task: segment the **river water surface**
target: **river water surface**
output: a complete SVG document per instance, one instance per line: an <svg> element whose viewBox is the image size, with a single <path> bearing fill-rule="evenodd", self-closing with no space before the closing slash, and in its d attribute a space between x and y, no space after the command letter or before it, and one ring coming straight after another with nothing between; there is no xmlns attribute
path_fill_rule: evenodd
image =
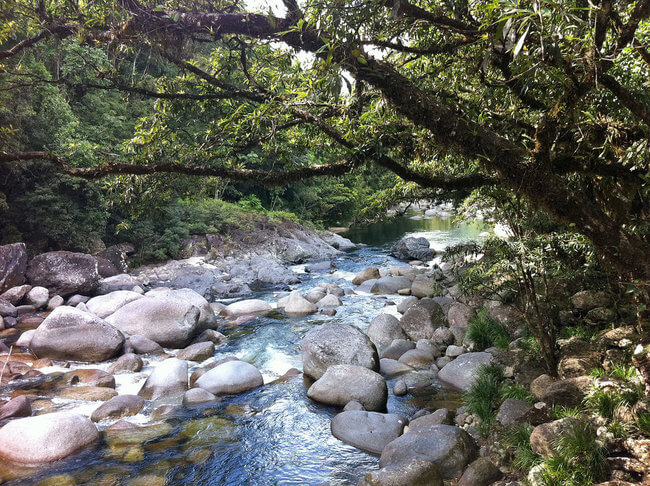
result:
<svg viewBox="0 0 650 486"><path fill-rule="evenodd" d="M159 484L153 476L166 479L166 484L227 485L281 485L354 484L368 471L377 468L378 458L339 441L330 434L330 421L340 409L317 404L306 397L309 382L301 376L275 381L291 368L302 369L299 344L305 333L315 326L332 321L352 324L365 331L370 321L382 312L396 313L395 304L403 297L393 296L383 297L358 294L341 297L344 304L332 318L318 313L309 317L289 318L280 314L262 318L240 328L225 332L229 342L218 347L214 357L201 365L232 355L252 363L262 371L266 386L240 395L224 398L220 403L190 408L181 407L162 422L155 422L148 414L165 401L151 404L144 413L126 419L144 425L153 425L151 437L142 444L122 445L108 441L42 471L23 471L18 474L31 473L31 479L15 479L8 484L38 484L54 475L66 475L66 481L45 484ZM343 235L364 246L336 258L337 272L304 274L302 283L293 287L303 292L322 282L333 282L346 289L354 289L351 280L356 273L369 266L385 266L399 263L387 254L389 246L404 235L425 236L438 251L449 245L477 238L486 227L480 223L453 224L451 219L415 219L401 218L395 221L354 229ZM445 387L429 372L418 372L409 379L409 385L417 387L404 397L389 396L388 411L408 416L420 408L457 407L459 394ZM149 369L157 363L153 361L141 373L116 375L118 393L137 393ZM64 408L90 414L101 402L72 402L58 404ZM275 302L287 292L262 292L250 297ZM16 473L5 472L5 480ZM111 422L97 424L104 429Z"/></svg>

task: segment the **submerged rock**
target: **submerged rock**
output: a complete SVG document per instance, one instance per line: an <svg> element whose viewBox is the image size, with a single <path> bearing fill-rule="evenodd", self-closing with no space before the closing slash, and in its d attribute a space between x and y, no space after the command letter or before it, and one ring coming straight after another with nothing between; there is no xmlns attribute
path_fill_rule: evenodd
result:
<svg viewBox="0 0 650 486"><path fill-rule="evenodd" d="M335 416L331 423L331 430L333 435L340 440L360 449L379 455L387 444L401 435L405 425L405 420L398 415L363 411L355 411L349 410Z"/></svg>
<svg viewBox="0 0 650 486"><path fill-rule="evenodd" d="M319 402L342 407L352 400L358 401L367 410L376 411L385 409L387 398L387 386L385 381L379 374L364 367L352 365L335 365L329 367L325 373L310 387L307 394L309 398Z"/></svg>
<svg viewBox="0 0 650 486"><path fill-rule="evenodd" d="M331 365L346 364L362 366L372 370L377 370L379 366L379 358L375 347L367 336L357 328L346 324L328 323L311 329L302 340L300 345L302 354L303 370L305 374L315 379L320 378Z"/></svg>

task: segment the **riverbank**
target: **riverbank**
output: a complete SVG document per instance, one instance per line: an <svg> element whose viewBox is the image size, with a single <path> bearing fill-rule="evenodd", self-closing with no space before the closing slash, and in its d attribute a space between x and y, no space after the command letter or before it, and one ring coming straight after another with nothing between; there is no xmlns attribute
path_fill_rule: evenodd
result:
<svg viewBox="0 0 650 486"><path fill-rule="evenodd" d="M38 483L54 475L61 484L272 484L283 482L350 484L372 480L386 485L397 475L402 485L425 477L430 484L467 474L464 484L490 484L502 475L514 481L506 462L499 471L498 454L482 436L479 417L461 406L461 392L469 390L481 365L492 363L504 366L507 380L525 387L545 378L542 362L513 348L480 347L465 334L481 307L507 330L513 343L521 331L521 317L512 306L463 295L456 282L466 260L418 262L404 251L435 257L427 241L418 240L396 245L362 247L315 262L286 267L301 279L286 290L265 288L240 299L206 299L196 291L147 288L140 274L100 282L101 294L73 307L71 300L48 313L24 317L11 335L24 341L12 350L3 381L11 399L0 412L12 427L0 429L0 454L14 462L2 468L3 479ZM513 404L502 402L499 415L539 421L535 406L515 403L516 414L505 410ZM67 430L75 431L65 447L43 448L39 441L48 441ZM21 422L26 414L48 418L47 425ZM574 384L569 377L550 381L561 391ZM430 459L416 459L402 451L417 451ZM410 265L387 254L392 252L411 260ZM41 463L37 468L25 465L25 458ZM449 241L465 238L460 229ZM126 290L108 286L138 284ZM17 436L26 438L16 451ZM29 434L38 425L42 435ZM72 412L74 420L62 416Z"/></svg>

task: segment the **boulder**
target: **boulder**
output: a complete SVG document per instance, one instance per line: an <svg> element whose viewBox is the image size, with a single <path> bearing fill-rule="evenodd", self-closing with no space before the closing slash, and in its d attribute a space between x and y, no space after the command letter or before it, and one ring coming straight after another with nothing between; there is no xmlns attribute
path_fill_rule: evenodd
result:
<svg viewBox="0 0 650 486"><path fill-rule="evenodd" d="M447 314L447 318L450 326L455 326L466 327L469 325L469 321L475 316L475 312L472 308L465 304L460 302L456 302L451 305Z"/></svg>
<svg viewBox="0 0 650 486"><path fill-rule="evenodd" d="M98 283L96 293L100 295L108 294L116 291L125 290L131 290L135 287L140 285L140 282L130 275L124 273L101 279Z"/></svg>
<svg viewBox="0 0 650 486"><path fill-rule="evenodd" d="M16 317L18 314L17 308L12 304L8 301L0 298L0 316L5 317Z"/></svg>
<svg viewBox="0 0 650 486"><path fill-rule="evenodd" d="M530 385L530 390L533 396L539 400L541 400L544 393L547 387L551 385L555 380L554 378L547 374L542 374L533 380Z"/></svg>
<svg viewBox="0 0 650 486"><path fill-rule="evenodd" d="M503 475L497 466L488 459L486 458L479 458L470 464L465 471L458 482L457 486L489 486L494 482L499 480Z"/></svg>
<svg viewBox="0 0 650 486"><path fill-rule="evenodd" d="M143 362L140 357L133 353L128 353L119 357L108 369L108 373L114 374L123 371L128 371L137 372L141 370L143 366Z"/></svg>
<svg viewBox="0 0 650 486"><path fill-rule="evenodd" d="M426 261L431 259L435 254L435 250L431 248L428 240L423 237L416 238L412 237L405 237L396 243L391 247L390 254L396 258L402 260L415 260Z"/></svg>
<svg viewBox="0 0 650 486"><path fill-rule="evenodd" d="M27 267L27 263L28 259L25 244L23 243L14 243L0 246L0 294L13 287L22 285L25 281L25 275Z"/></svg>
<svg viewBox="0 0 650 486"><path fill-rule="evenodd" d="M446 365L439 371L438 376L440 379L463 391L467 391L474 382L477 376L478 369L482 366L488 364L492 361L492 354L484 352L475 352L463 354Z"/></svg>
<svg viewBox="0 0 650 486"><path fill-rule="evenodd" d="M188 365L186 361L175 358L168 358L157 365L147 379L138 394L140 396L146 399L156 400L161 397L172 395L180 394L188 389Z"/></svg>
<svg viewBox="0 0 650 486"><path fill-rule="evenodd" d="M47 288L38 286L35 286L28 292L24 299L25 304L32 305L37 309L42 308L46 306L49 300L49 292Z"/></svg>
<svg viewBox="0 0 650 486"><path fill-rule="evenodd" d="M343 409L344 413L346 411L361 411L365 410L362 404L355 400L351 400L353 401L348 402Z"/></svg>
<svg viewBox="0 0 650 486"><path fill-rule="evenodd" d="M358 486L443 486L443 482L438 469L435 463L418 456L413 456L405 461L385 467L367 474L358 484Z"/></svg>
<svg viewBox="0 0 650 486"><path fill-rule="evenodd" d="M312 378L317 379L323 375L329 366L342 364L346 364L362 366L372 370L377 370L379 366L379 358L375 347L367 336L357 328L350 325L337 323L328 323L311 329L301 341L301 349L304 373Z"/></svg>
<svg viewBox="0 0 650 486"><path fill-rule="evenodd" d="M319 300L316 304L318 308L331 308L338 307L342 305L342 301L336 296L332 294L327 294L326 296Z"/></svg>
<svg viewBox="0 0 650 486"><path fill-rule="evenodd" d="M454 413L446 408L442 408L433 412L414 419L409 423L409 431L421 427L429 427L437 425L452 425L453 423Z"/></svg>
<svg viewBox="0 0 650 486"><path fill-rule="evenodd" d="M125 333L131 335L142 335L154 341L162 346L175 347L181 347L186 346L199 328L199 322L200 310L191 303L159 297L148 297L133 301L123 306L107 318L108 322Z"/></svg>
<svg viewBox="0 0 650 486"><path fill-rule="evenodd" d="M381 358L380 361L380 372L390 378L394 377L407 372L413 371L412 367L408 365L393 359Z"/></svg>
<svg viewBox="0 0 650 486"><path fill-rule="evenodd" d="M47 310L50 311L54 310L55 308L59 307L64 304L64 298L58 295L56 295L49 299L49 300L47 304Z"/></svg>
<svg viewBox="0 0 650 486"><path fill-rule="evenodd" d="M422 368L428 368L435 360L431 353L420 349L412 349L407 351L400 357L398 361L413 368L419 369Z"/></svg>
<svg viewBox="0 0 650 486"><path fill-rule="evenodd" d="M431 340L434 344L444 347L453 344L456 340L453 332L450 328L444 327L438 327L433 333Z"/></svg>
<svg viewBox="0 0 650 486"><path fill-rule="evenodd" d="M273 311L273 310L269 303L259 299L247 299L249 300L244 300L233 303L226 306L225 311L226 315L230 317L236 317L248 315L264 315Z"/></svg>
<svg viewBox="0 0 650 486"><path fill-rule="evenodd" d="M412 341L404 339L396 339L381 353L381 357L395 360L399 360L402 355L409 350L416 348L416 343Z"/></svg>
<svg viewBox="0 0 650 486"><path fill-rule="evenodd" d="M115 388L115 379L112 374L100 369L82 368L66 372L63 377L66 382L72 384L80 383L87 385L100 387Z"/></svg>
<svg viewBox="0 0 650 486"><path fill-rule="evenodd" d="M256 367L243 361L236 360L234 361L228 361L219 365L203 374L195 383L195 387L199 387L216 395L238 394L258 387L263 385L263 377Z"/></svg>
<svg viewBox="0 0 650 486"><path fill-rule="evenodd" d="M499 408L495 419L502 425L507 427L512 425L524 423L530 423L531 413L534 409L533 405L527 401L511 398L505 399Z"/></svg>
<svg viewBox="0 0 650 486"><path fill-rule="evenodd" d="M184 303L190 303L199 309L200 313L198 323L199 329L211 329L215 327L217 321L212 308L209 303L204 297L193 290L188 288L175 289L161 288L155 288L146 293L147 296L175 300Z"/></svg>
<svg viewBox="0 0 650 486"><path fill-rule="evenodd" d="M29 347L31 343L31 341L36 331L35 329L31 329L24 332L23 332L17 340L15 344L16 346L23 347Z"/></svg>
<svg viewBox="0 0 650 486"><path fill-rule="evenodd" d="M401 379L399 379L394 383L393 388L393 394L396 396L403 396L407 394L408 393L408 389L407 385L405 381Z"/></svg>
<svg viewBox="0 0 650 486"><path fill-rule="evenodd" d="M317 287L306 292L305 297L310 303L316 304L323 298L328 294L324 288ZM283 309L289 299L289 296L284 298L284 299L281 305ZM280 307L280 305L277 306Z"/></svg>
<svg viewBox="0 0 650 486"><path fill-rule="evenodd" d="M409 338L416 341L420 339L431 339L435 330L447 324L446 318L442 307L432 299L425 298L420 300L418 303L410 307L400 319L401 327Z"/></svg>
<svg viewBox="0 0 650 486"><path fill-rule="evenodd" d="M105 401L117 396L117 392L111 388L95 386L72 386L74 387L64 388L58 392L58 397L61 398L71 400L96 401Z"/></svg>
<svg viewBox="0 0 650 486"><path fill-rule="evenodd" d="M182 350L177 354L177 358L190 361L195 361L200 362L205 360L213 356L215 349L215 345L211 342L200 342L191 345Z"/></svg>
<svg viewBox="0 0 650 486"><path fill-rule="evenodd" d="M215 395L201 388L192 388L184 393L182 404L185 406L190 406L210 402L217 401L218 399Z"/></svg>
<svg viewBox="0 0 650 486"><path fill-rule="evenodd" d="M409 431L387 445L382 452L379 464L382 468L397 464L406 462L415 456L424 458L435 463L443 479L450 479L460 476L463 472L464 468L478 456L478 449L474 441L469 434L459 427L447 425L435 425L437 426L419 427Z"/></svg>
<svg viewBox="0 0 650 486"><path fill-rule="evenodd" d="M32 413L31 403L28 397L24 395L20 395L10 400L0 407L0 421L10 418L23 417L29 417Z"/></svg>
<svg viewBox="0 0 650 486"><path fill-rule="evenodd" d="M375 281L370 290L371 293L376 294L396 294L403 289L411 289L411 281L408 277L400 276L387 276L379 278Z"/></svg>
<svg viewBox="0 0 650 486"><path fill-rule="evenodd" d="M18 305L32 288L32 286L26 284L10 288L0 295L0 300L3 300L7 301L13 305Z"/></svg>
<svg viewBox="0 0 650 486"><path fill-rule="evenodd" d="M307 300L301 295L299 291L292 291L289 296L284 307L284 310L287 314L295 316L301 316L305 315L312 314L318 311L318 307Z"/></svg>
<svg viewBox="0 0 650 486"><path fill-rule="evenodd" d="M383 349L388 347L395 339L406 339L406 336L401 327L400 322L397 318L389 314L380 314L371 321L367 330L367 334L370 339L375 345L379 352Z"/></svg>
<svg viewBox="0 0 650 486"><path fill-rule="evenodd" d="M86 303L86 305L89 311L101 318L105 318L109 316L125 305L138 299L144 298L141 294L127 290L119 290L89 299Z"/></svg>
<svg viewBox="0 0 650 486"><path fill-rule="evenodd" d="M582 312L586 312L599 307L606 307L611 305L612 301L611 297L606 292L600 291L585 290L576 293L571 298L572 303L574 308Z"/></svg>
<svg viewBox="0 0 650 486"><path fill-rule="evenodd" d="M125 353L146 354L164 354L164 350L161 345L146 337L141 335L132 335L126 340L125 347Z"/></svg>
<svg viewBox="0 0 650 486"><path fill-rule="evenodd" d="M360 285L364 282L368 280L375 280L380 278L379 269L375 267L370 267L365 269L360 272L353 278L352 283L355 285Z"/></svg>
<svg viewBox="0 0 650 486"><path fill-rule="evenodd" d="M461 346L451 345L449 345L445 351L445 355L450 357L455 358L465 353L465 349Z"/></svg>
<svg viewBox="0 0 650 486"><path fill-rule="evenodd" d="M193 339L193 343L210 342L216 346L224 343L228 340L225 335L217 331L211 329L207 329Z"/></svg>
<svg viewBox="0 0 650 486"><path fill-rule="evenodd" d="M584 398L584 390L581 389L580 382L576 383L576 379L565 379L551 382L546 387L541 393L539 399L551 406L557 406L574 407L580 405L580 404Z"/></svg>
<svg viewBox="0 0 650 486"><path fill-rule="evenodd" d="M532 451L545 457L549 457L553 454L553 450L552 446L558 438L570 432L578 422L578 419L571 417L567 417L555 421L539 425L533 429L530 438L530 444Z"/></svg>
<svg viewBox="0 0 650 486"><path fill-rule="evenodd" d="M305 265L305 272L309 273L312 272L327 272L332 271L336 269L336 264L332 260L328 259L324 259L312 262Z"/></svg>
<svg viewBox="0 0 650 486"><path fill-rule="evenodd" d="M333 435L340 440L355 447L374 454L380 454L387 444L401 435L405 425L405 420L398 415L363 411L345 411L332 418L331 429Z"/></svg>
<svg viewBox="0 0 650 486"><path fill-rule="evenodd" d="M69 306L62 306L55 309L38 327L30 343L30 349L38 358L45 358L80 361L102 361L112 358L121 350L125 341L122 333L105 321L97 317Z"/></svg>
<svg viewBox="0 0 650 486"><path fill-rule="evenodd" d="M90 417L93 422L97 422L106 419L117 419L129 416L135 415L141 411L145 404L145 400L141 397L136 395L126 395L119 395L112 398L94 410Z"/></svg>
<svg viewBox="0 0 650 486"><path fill-rule="evenodd" d="M418 298L413 296L409 296L401 300L397 305L397 310L400 314L404 314L412 305L416 304L419 300Z"/></svg>
<svg viewBox="0 0 650 486"><path fill-rule="evenodd" d="M325 373L310 387L307 394L309 398L322 403L343 407L350 401L355 400L362 404L366 410L372 411L385 410L387 398L387 386L385 380L377 373L361 366L351 365L335 365L329 367Z"/></svg>
<svg viewBox="0 0 650 486"><path fill-rule="evenodd" d="M13 420L0 429L0 456L8 460L20 463L33 464L38 464L57 461L96 442L99 437L98 430L90 419L82 415L63 412L56 412L47 414Z"/></svg>
<svg viewBox="0 0 650 486"><path fill-rule="evenodd" d="M51 293L66 296L77 293L90 294L94 292L101 278L98 259L92 255L63 251L55 251L35 256L29 263L26 274L29 283L34 286L40 286L48 288Z"/></svg>
<svg viewBox="0 0 650 486"><path fill-rule="evenodd" d="M418 275L413 281L411 287L411 295L418 298L428 298L433 296L436 287L436 283L435 279L421 275Z"/></svg>

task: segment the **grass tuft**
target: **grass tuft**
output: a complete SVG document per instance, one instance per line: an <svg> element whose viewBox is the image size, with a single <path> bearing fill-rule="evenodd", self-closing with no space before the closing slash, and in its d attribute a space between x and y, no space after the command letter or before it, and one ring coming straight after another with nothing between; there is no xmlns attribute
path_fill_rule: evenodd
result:
<svg viewBox="0 0 650 486"><path fill-rule="evenodd" d="M467 331L466 337L474 343L477 351L482 351L490 347L495 346L502 349L507 349L511 339L504 327L500 323L488 316L486 308L484 308L478 311L477 315L470 320Z"/></svg>

